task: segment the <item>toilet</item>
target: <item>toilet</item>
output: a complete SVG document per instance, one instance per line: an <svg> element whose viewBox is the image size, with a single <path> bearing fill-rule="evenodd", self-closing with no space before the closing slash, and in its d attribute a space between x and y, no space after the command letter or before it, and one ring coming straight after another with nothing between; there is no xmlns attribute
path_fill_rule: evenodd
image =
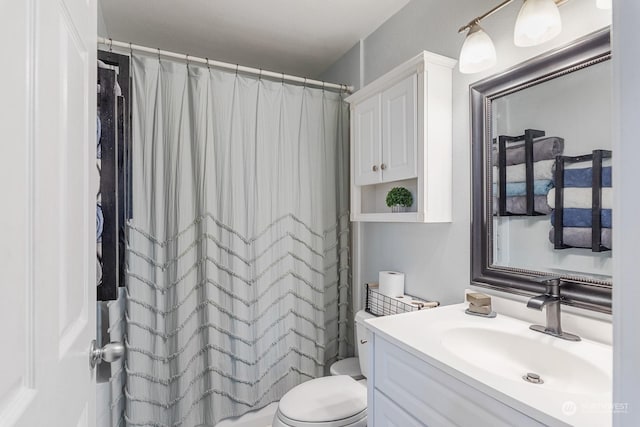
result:
<svg viewBox="0 0 640 427"><path fill-rule="evenodd" d="M368 354L367 331L363 320L376 317L364 311L358 311L355 316L356 336L358 345L359 357L347 358L334 363L330 368L330 376L314 379L301 384L288 391L279 402L277 411L271 427L365 427L367 423L367 385L366 381Z"/></svg>

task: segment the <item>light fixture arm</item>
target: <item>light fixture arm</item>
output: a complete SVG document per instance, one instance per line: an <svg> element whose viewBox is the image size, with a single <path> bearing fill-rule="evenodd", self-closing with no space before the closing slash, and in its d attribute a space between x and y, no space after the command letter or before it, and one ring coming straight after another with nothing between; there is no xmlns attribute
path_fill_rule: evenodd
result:
<svg viewBox="0 0 640 427"><path fill-rule="evenodd" d="M496 6L483 14L473 19L459 29L457 33L461 33L469 29L474 25L479 23L480 21L506 7L509 4L513 2L513 0L506 0ZM554 0L557 6L559 6L567 2L569 0Z"/></svg>
<svg viewBox="0 0 640 427"><path fill-rule="evenodd" d="M457 32L461 33L472 27L474 25L479 23L483 19L495 13L514 1L512 0L506 0L504 1L488 11L472 20L467 24L461 27Z"/></svg>

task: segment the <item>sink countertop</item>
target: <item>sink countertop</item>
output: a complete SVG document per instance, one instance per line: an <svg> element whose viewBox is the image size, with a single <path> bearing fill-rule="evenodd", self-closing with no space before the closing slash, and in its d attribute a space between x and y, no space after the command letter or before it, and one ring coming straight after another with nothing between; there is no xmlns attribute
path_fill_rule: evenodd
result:
<svg viewBox="0 0 640 427"><path fill-rule="evenodd" d="M612 349L609 345L585 339L579 342L572 342L529 330L530 324L501 314L492 319L463 314L467 304L457 304L438 308L370 319L365 322L373 332L433 366L519 411L548 425L567 425L603 427L611 425ZM538 361L536 369L543 371L528 370L526 365L522 365L522 372L514 375L500 363L519 351L525 351L530 361ZM491 366L490 347L483 345L482 337L485 333L497 337L505 337L505 342L512 338L513 344L504 347L513 351L496 352L495 365ZM602 381L593 380L593 384L607 384L593 393L575 386L572 381L585 379L581 376L595 376ZM544 384L532 384L522 380L521 375L534 371L551 380ZM558 366L554 358L555 354L565 358L566 367ZM470 335L467 346L460 338L460 331ZM567 370L570 379L558 378L558 371L562 377L563 367ZM511 357L512 365L518 365L519 357ZM517 348L520 343L526 343L531 349ZM570 363L574 355L579 364ZM481 347L477 353L474 349L474 345ZM540 355L534 354L539 347ZM449 345L456 340L456 346ZM576 369L580 369L576 377Z"/></svg>

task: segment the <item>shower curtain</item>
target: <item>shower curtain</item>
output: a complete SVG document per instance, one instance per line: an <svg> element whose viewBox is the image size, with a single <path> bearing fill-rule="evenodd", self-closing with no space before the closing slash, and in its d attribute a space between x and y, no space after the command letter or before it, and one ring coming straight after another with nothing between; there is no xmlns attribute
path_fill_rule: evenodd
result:
<svg viewBox="0 0 640 427"><path fill-rule="evenodd" d="M353 354L353 316L350 299L348 188L348 111L341 94L155 58L133 55L133 216L129 228L126 312L127 316L126 411L127 425L181 426L212 425L225 418L237 416L275 401L296 384L326 374L331 362Z"/></svg>

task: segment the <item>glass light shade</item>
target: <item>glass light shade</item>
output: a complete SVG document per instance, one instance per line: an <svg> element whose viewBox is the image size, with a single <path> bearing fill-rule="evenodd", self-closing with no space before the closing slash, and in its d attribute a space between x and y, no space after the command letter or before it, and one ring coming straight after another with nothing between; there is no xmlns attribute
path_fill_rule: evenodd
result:
<svg viewBox="0 0 640 427"><path fill-rule="evenodd" d="M596 4L597 8L602 9L612 9L612 0L596 0Z"/></svg>
<svg viewBox="0 0 640 427"><path fill-rule="evenodd" d="M561 29L561 20L559 11L557 6L553 0L525 0L516 20L514 35L514 42L516 46L524 47L541 44L552 39L560 33Z"/></svg>
<svg viewBox="0 0 640 427"><path fill-rule="evenodd" d="M480 72L492 67L496 62L496 51L493 43L491 39L482 29L479 25L474 24L469 31L461 49L459 61L459 72L467 74Z"/></svg>

